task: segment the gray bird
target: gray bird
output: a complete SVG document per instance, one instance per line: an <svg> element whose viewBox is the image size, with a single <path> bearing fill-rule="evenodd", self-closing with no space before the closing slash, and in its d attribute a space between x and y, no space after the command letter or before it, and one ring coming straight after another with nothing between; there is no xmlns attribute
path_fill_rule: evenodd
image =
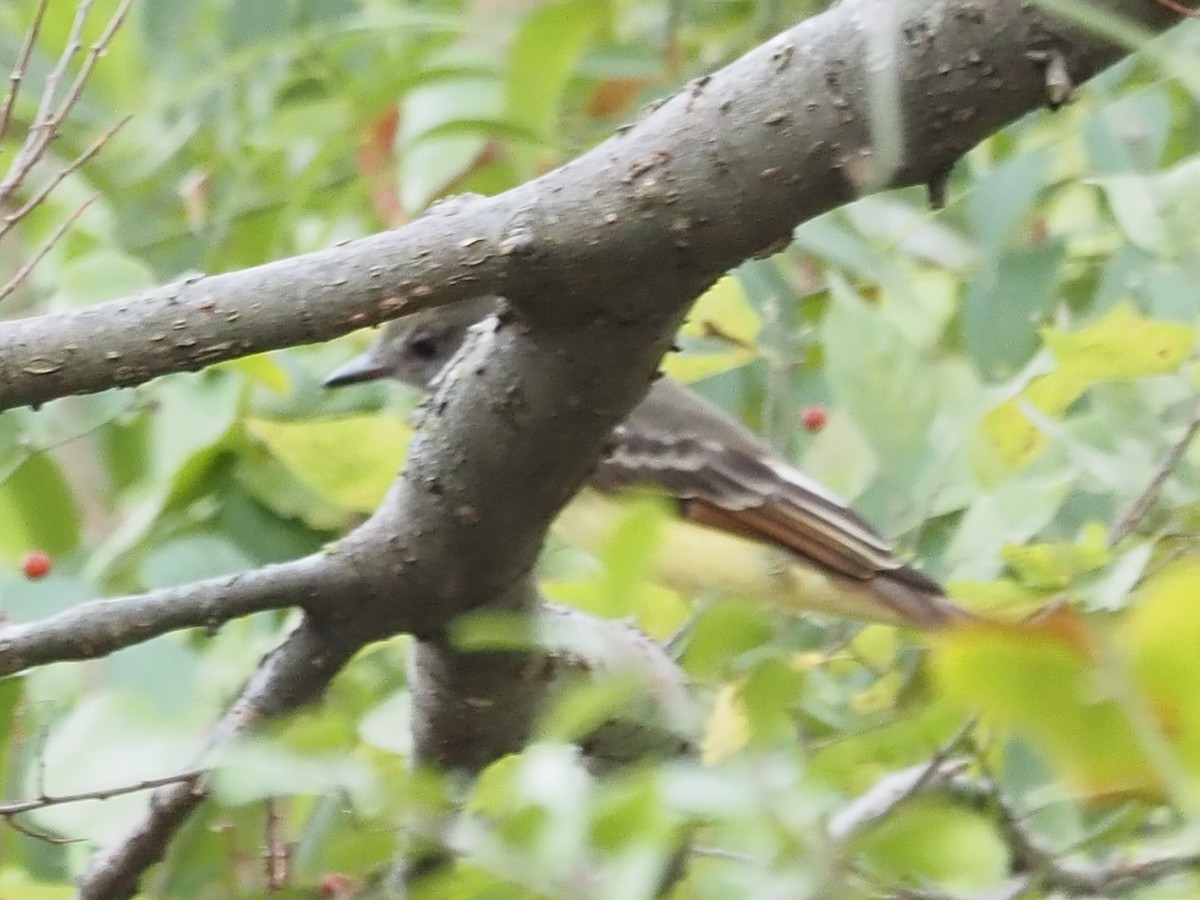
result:
<svg viewBox="0 0 1200 900"><path fill-rule="evenodd" d="M664 583L686 592L716 589L728 594L762 599L794 610L812 610L850 618L930 629L971 618L969 613L949 600L937 583L899 558L890 544L844 502L786 462L771 446L729 415L679 383L665 377L654 382L644 400L614 432L606 454L586 487L559 517L554 528L569 542L588 549L597 546L615 523L621 493L631 489L651 490L672 499L680 517L662 535L657 575ZM461 347L470 327L496 311L496 297L422 312L388 323L370 348L331 373L323 383L330 388L389 377L426 391Z"/></svg>

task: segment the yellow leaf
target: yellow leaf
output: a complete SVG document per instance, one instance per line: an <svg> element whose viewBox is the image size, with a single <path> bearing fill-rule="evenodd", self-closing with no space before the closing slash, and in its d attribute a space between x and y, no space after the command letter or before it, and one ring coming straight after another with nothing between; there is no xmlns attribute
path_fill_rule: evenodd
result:
<svg viewBox="0 0 1200 900"><path fill-rule="evenodd" d="M893 666L900 647L899 633L894 627L877 624L864 626L849 643L854 655L866 665L878 671L886 671Z"/></svg>
<svg viewBox="0 0 1200 900"><path fill-rule="evenodd" d="M1023 735L1043 751L1071 783L1087 794L1158 793L1162 787L1159 772L1147 757L1119 702L1106 690L1106 674L1097 661L1093 639L1082 617L1068 611L1049 614L1035 624L1017 625L993 622L953 629L933 639L932 666L938 687L949 700L986 714L993 722Z"/></svg>
<svg viewBox="0 0 1200 900"><path fill-rule="evenodd" d="M1187 557L1173 562L1150 578L1139 592L1138 599L1125 629L1125 635L1133 662L1133 672L1154 717L1182 762L1194 773L1200 773L1200 693L1193 688L1200 683L1200 605L1196 602L1200 592L1200 557Z"/></svg>
<svg viewBox="0 0 1200 900"><path fill-rule="evenodd" d="M1043 340L1055 358L1056 369L1031 380L1019 396L1003 401L983 418L982 431L1001 458L1014 467L1021 468L1030 463L1044 448L1045 437L1020 408L1024 403L1052 418L1059 418L1090 387L1103 381L1122 381L1178 371L1195 347L1197 334L1193 328L1179 323L1159 321L1142 316L1128 304L1120 304L1099 320L1071 334L1048 327L1041 332Z"/></svg>
<svg viewBox="0 0 1200 900"><path fill-rule="evenodd" d="M1180 323L1158 321L1142 316L1129 303L1121 303L1099 320L1072 334L1046 328L1043 332L1044 341L1060 365L1092 383L1103 380L1126 380L1176 371L1190 353L1196 343L1196 334L1193 328Z"/></svg>
<svg viewBox="0 0 1200 900"><path fill-rule="evenodd" d="M367 512L374 509L397 474L406 451L411 429L398 418L384 415L360 415L336 419L292 422L251 419L246 422L247 430L264 444L291 472L326 498L346 509Z"/></svg>
<svg viewBox="0 0 1200 900"><path fill-rule="evenodd" d="M253 383L267 388L277 394L285 394L291 386L291 381L286 372L270 353L262 353L240 358L226 363L222 366L230 368L243 374Z"/></svg>
<svg viewBox="0 0 1200 900"><path fill-rule="evenodd" d="M1085 529L1080 541L1073 543L1040 543L1021 546L1006 546L1001 552L1006 563L1015 570L1021 582L1032 587L1050 590L1058 590L1067 587L1081 574L1095 570L1107 564L1111 559L1111 553L1107 547L1104 528L1094 524Z"/></svg>
<svg viewBox="0 0 1200 900"><path fill-rule="evenodd" d="M890 671L878 678L866 689L855 693L851 700L851 706L857 713L875 713L895 707L899 691L905 686L905 679L899 671Z"/></svg>
<svg viewBox="0 0 1200 900"><path fill-rule="evenodd" d="M715 765L727 759L745 746L749 739L749 721L743 700L740 695L741 682L723 685L717 696L707 722L701 748L704 765Z"/></svg>
<svg viewBox="0 0 1200 900"><path fill-rule="evenodd" d="M756 340L762 326L761 320L734 276L727 276L716 283L697 300L679 333L686 352L669 354L662 367L669 376L685 382L695 381L746 365L758 356ZM709 349L689 348L687 344L700 344Z"/></svg>

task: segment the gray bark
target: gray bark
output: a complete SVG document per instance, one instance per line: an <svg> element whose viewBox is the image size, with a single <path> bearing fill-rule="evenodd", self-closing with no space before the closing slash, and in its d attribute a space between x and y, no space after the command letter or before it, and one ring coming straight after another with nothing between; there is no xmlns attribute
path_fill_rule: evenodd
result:
<svg viewBox="0 0 1200 900"><path fill-rule="evenodd" d="M449 202L408 226L315 254L170 286L86 310L6 323L0 330L0 407L9 407L122 385L261 351L325 339L408 312L489 292L506 296L516 310L473 347L451 388L443 389L413 444L407 468L371 519L319 558L284 571L290 602L308 610L308 621L259 671L218 732L232 734L315 696L357 646L406 630L422 637L425 685L416 729L425 752L447 765L472 770L525 737L532 705L521 658L506 654L465 661L445 644L448 624L462 612L500 602L531 608L530 575L549 522L592 468L608 431L640 400L689 302L734 264L786 241L795 225L872 189L927 182L937 194L954 162L979 140L1034 108L1064 99L1062 72L1079 83L1120 57L1125 49L1023 2L850 0L774 38L721 71L693 82L608 141L552 173L494 198ZM158 793L144 822L98 858L81 885L82 897L126 897L202 795L201 786L173 787ZM205 615L218 620L259 607L266 593L260 577L225 582L224 597L158 627L143 626L105 644L76 643L68 659L103 652ZM886 146L873 138L871 113L880 83L893 84L901 139ZM1158 32L1177 17L1155 2L1093 4ZM53 658L53 650L30 656L37 623L23 627L20 666ZM93 623L118 615L92 606ZM0 629L0 671L7 647Z"/></svg>

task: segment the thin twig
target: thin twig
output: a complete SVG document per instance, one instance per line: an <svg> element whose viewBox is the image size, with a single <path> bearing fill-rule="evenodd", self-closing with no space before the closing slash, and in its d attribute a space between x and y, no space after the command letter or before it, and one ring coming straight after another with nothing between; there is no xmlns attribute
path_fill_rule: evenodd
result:
<svg viewBox="0 0 1200 900"><path fill-rule="evenodd" d="M0 303L16 290L33 269L64 235L69 228L79 219L82 214L101 194L97 193L87 199L69 216L65 219L3 287L0 287Z"/></svg>
<svg viewBox="0 0 1200 900"><path fill-rule="evenodd" d="M1141 494L1111 529L1107 537L1108 546L1112 547L1131 534L1153 505L1166 480L1182 460L1190 445L1200 431L1200 404L1198 404L1182 437L1173 444L1154 475Z"/></svg>
<svg viewBox="0 0 1200 900"><path fill-rule="evenodd" d="M49 0L41 0L34 13L33 19L26 33L25 40L9 77L10 87L3 109L0 113L0 144L2 144L12 120L12 114L18 94L32 54L32 50L44 19Z"/></svg>
<svg viewBox="0 0 1200 900"><path fill-rule="evenodd" d="M0 184L0 204L4 204L21 185L34 166L43 156L47 147L56 135L59 122L55 120L54 107L57 93L70 62L81 48L80 37L92 0L83 0L77 5L76 13L67 41L57 62L47 77L35 116L24 141L11 163L8 174Z"/></svg>
<svg viewBox="0 0 1200 900"><path fill-rule="evenodd" d="M1155 0L1163 7L1182 16L1189 17L1198 17L1200 14L1195 10L1183 5L1175 0Z"/></svg>
<svg viewBox="0 0 1200 900"><path fill-rule="evenodd" d="M78 839L58 837L26 825L17 819L14 815L5 816L7 824L14 830L35 840L55 845L64 845L76 843Z"/></svg>
<svg viewBox="0 0 1200 900"><path fill-rule="evenodd" d="M93 158L133 116L126 115L97 138L71 162L62 168L18 210L0 219L0 240L18 222L44 201L47 196L67 177Z"/></svg>
<svg viewBox="0 0 1200 900"><path fill-rule="evenodd" d="M834 816L827 827L828 834L834 841L843 842L884 819L913 797L927 790L935 789L962 772L970 760L961 758L950 760L950 756L962 744L978 720L973 717L966 722L925 762L885 776Z"/></svg>
<svg viewBox="0 0 1200 900"><path fill-rule="evenodd" d="M39 796L35 799L0 804L0 816L8 819L13 816L35 810L61 805L91 800L103 800L118 796L157 788L165 785L183 782L200 777L202 770L190 770L172 775L154 779L148 779L132 784L71 794L51 795L39 792Z"/></svg>
<svg viewBox="0 0 1200 900"><path fill-rule="evenodd" d="M288 846L282 835L282 824L279 806L281 802L276 798L272 797L265 800L266 811L264 843L264 861L266 880L266 888L268 896L272 896L287 887L289 871L290 854Z"/></svg>
<svg viewBox="0 0 1200 900"><path fill-rule="evenodd" d="M61 124L71 112L78 100L100 57L105 51L127 16L133 0L123 0L113 14L100 37L92 44L80 70L55 114L55 126Z"/></svg>
<svg viewBox="0 0 1200 900"><path fill-rule="evenodd" d="M0 207L5 203L21 185L58 134L58 129L74 108L98 61L123 23L132 4L132 0L123 0L111 17L99 39L92 45L79 71L61 101L57 100L60 88L70 63L82 48L82 32L93 0L81 0L66 43L55 66L47 78L36 115L24 142L14 158L4 179L0 183Z"/></svg>
<svg viewBox="0 0 1200 900"><path fill-rule="evenodd" d="M352 639L336 640L305 621L265 658L238 698L214 728L209 741L209 750L223 746L238 736L253 731L265 721L279 717L313 700L363 643ZM203 801L208 792L202 782L168 784L156 792L142 819L125 835L121 836L93 858L87 870L78 882L79 900L105 900L133 895L144 871L159 860L192 811Z"/></svg>

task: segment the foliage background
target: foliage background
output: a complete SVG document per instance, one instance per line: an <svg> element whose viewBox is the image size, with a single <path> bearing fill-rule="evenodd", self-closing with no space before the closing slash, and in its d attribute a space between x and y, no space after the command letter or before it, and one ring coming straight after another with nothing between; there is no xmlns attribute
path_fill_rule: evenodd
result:
<svg viewBox="0 0 1200 900"><path fill-rule="evenodd" d="M937 641L930 656L895 630L797 618L724 597L681 598L646 582L657 521L653 510L635 509L598 561L556 544L545 556L546 594L608 616L630 616L659 639L691 622L680 656L705 705L704 765L677 760L590 782L565 742L623 695L615 690L569 695L546 716L543 740L466 787L406 769L405 638L363 652L335 682L328 701L222 760L215 801L190 826L148 888L158 897L256 897L266 892L261 846L271 816L294 845L287 896L372 894L391 863L397 823L429 833L434 815L465 793L471 815L452 835L469 860L425 887L426 896L647 896L685 834L698 845L676 897L868 895L933 884L960 895L995 887L1029 862L996 814L996 795L929 794L901 805L880 824L834 840L827 821L889 772L926 761L980 708L985 716L960 747L1052 856L1195 850L1200 709L1190 695L1200 667L1194 527L1200 490L1195 453L1187 452L1131 535L1108 539L1196 415L1197 85L1184 71L1200 40L1190 23L1086 86L1073 106L1031 116L969 153L952 177L947 209L933 213L918 190L868 197L797 229L793 245L769 259L748 262L702 298L668 368L750 422L807 471L845 496L971 607L1017 616L1057 597L1068 606L1031 629L983 628ZM774 0L701 4L569 0L559 3L160 0L140 6L109 49L46 168L53 171L124 114L135 114L98 158L70 177L0 245L0 283L89 195L99 195L8 304L8 316L91 304L193 273L233 270L400 224L445 192L499 192L572 157L677 85L734 57L818 5ZM401 462L412 396L385 385L323 395L320 377L366 341L366 335L0 415L0 603L10 619L35 620L87 598L189 581L313 552L369 510ZM124 785L181 770L211 720L290 622L273 613L226 625L214 634L171 635L94 662L51 666L0 684L0 758L6 795L15 798ZM0 830L0 897L64 897L91 847L116 834L141 802L137 795L43 809L20 819L28 829L82 840L56 845L11 828ZM52 3L26 83L40 85L68 32L73 9ZM0 7L0 65L15 59L31 10ZM1194 897L1200 880L1184 873L1135 886L1137 897ZM20 575L20 558L35 547L53 555L54 574L36 582ZM826 428L807 434L797 412L813 404L830 411ZM17 103L18 123L32 117L33 88Z"/></svg>

